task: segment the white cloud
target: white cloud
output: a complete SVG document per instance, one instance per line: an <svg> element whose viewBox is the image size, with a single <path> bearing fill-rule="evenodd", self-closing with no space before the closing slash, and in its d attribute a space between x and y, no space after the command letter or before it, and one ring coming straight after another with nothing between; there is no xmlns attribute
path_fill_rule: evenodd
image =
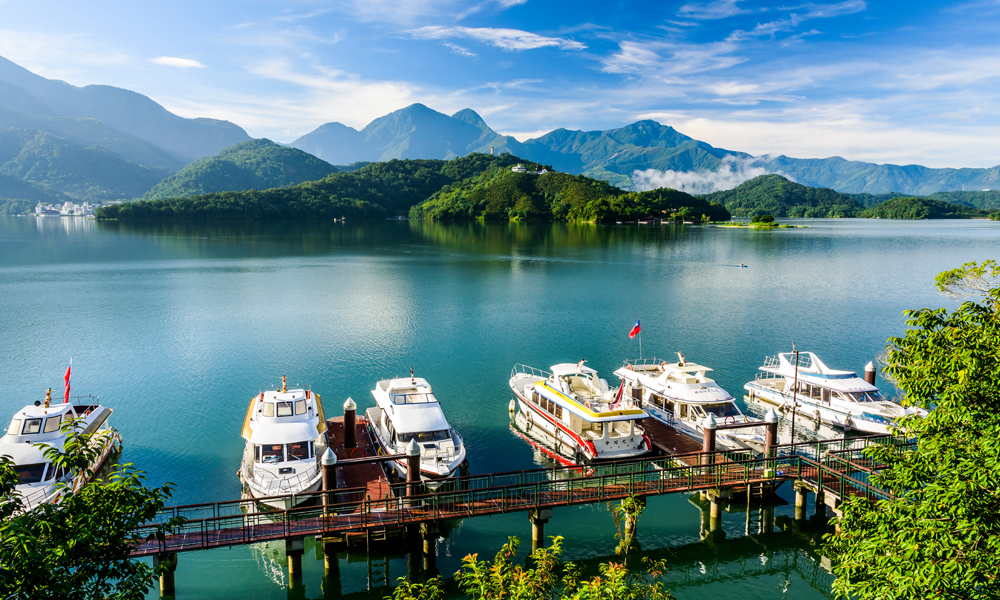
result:
<svg viewBox="0 0 1000 600"><path fill-rule="evenodd" d="M618 52L603 60L603 71L610 73L630 73L659 77L693 73L728 68L745 61L745 57L733 56L736 45L729 42L720 42L701 44L689 44L669 42L645 42L621 41ZM686 82L676 80L672 81L667 82L682 84Z"/></svg>
<svg viewBox="0 0 1000 600"><path fill-rule="evenodd" d="M715 0L711 2L698 4L699 3L687 4L680 7L677 14L686 18L710 20L726 18L732 16L748 13L752 11L738 7L736 4L742 0Z"/></svg>
<svg viewBox="0 0 1000 600"><path fill-rule="evenodd" d="M652 169L634 171L631 177L632 187L638 191L646 191L661 188L669 188L693 194L704 194L731 189L752 178L774 172L756 164L754 159L743 159L727 154L717 171L703 170L682 172L670 170L663 171ZM786 173L780 173L787 178L792 179Z"/></svg>
<svg viewBox="0 0 1000 600"><path fill-rule="evenodd" d="M175 57L163 56L151 59L151 62L161 65L185 69L193 68L202 69L206 68L205 65L195 60Z"/></svg>
<svg viewBox="0 0 1000 600"><path fill-rule="evenodd" d="M501 5L502 7L507 8L515 6L522 5L528 2L528 0L496 0L497 4Z"/></svg>
<svg viewBox="0 0 1000 600"><path fill-rule="evenodd" d="M587 46L577 41L562 38L548 37L521 30L490 28L474 28L455 26L427 26L405 32L415 39L432 39L436 40L456 38L474 39L494 46L506 51L519 51L550 47L554 47L565 50L584 50Z"/></svg>
<svg viewBox="0 0 1000 600"><path fill-rule="evenodd" d="M459 45L448 42L443 42L443 46L449 49L454 53L458 55L467 57L474 58L478 56L477 54Z"/></svg>
<svg viewBox="0 0 1000 600"><path fill-rule="evenodd" d="M791 7L783 7L778 10L795 11L805 10L805 13L798 15L803 19L828 18L861 12L867 9L867 4L865 0L846 0L842 2L830 4L825 4L807 3L802 5Z"/></svg>

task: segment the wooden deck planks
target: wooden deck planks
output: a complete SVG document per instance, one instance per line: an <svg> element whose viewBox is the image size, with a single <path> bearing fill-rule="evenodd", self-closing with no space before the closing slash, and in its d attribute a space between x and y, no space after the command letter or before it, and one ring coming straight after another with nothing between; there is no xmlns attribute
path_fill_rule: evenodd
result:
<svg viewBox="0 0 1000 600"><path fill-rule="evenodd" d="M376 455L376 445L369 435L366 418L360 416L356 419L355 430L356 448L344 448L345 425L343 416L327 419L327 436L328 446L336 453L339 462L353 458L371 457ZM340 488L367 488L367 495L373 499L386 498L391 492L385 473L379 464L363 464L338 467L338 482Z"/></svg>
<svg viewBox="0 0 1000 600"><path fill-rule="evenodd" d="M642 419L641 426L655 448L667 455L677 455L698 452L702 451L702 444L688 436L652 418Z"/></svg>

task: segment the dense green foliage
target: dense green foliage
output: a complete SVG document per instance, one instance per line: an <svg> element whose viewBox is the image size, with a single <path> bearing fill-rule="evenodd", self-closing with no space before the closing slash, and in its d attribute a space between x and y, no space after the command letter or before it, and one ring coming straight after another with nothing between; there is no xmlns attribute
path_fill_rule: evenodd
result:
<svg viewBox="0 0 1000 600"><path fill-rule="evenodd" d="M947 219L981 217L988 215L985 211L978 209L929 198L911 197L897 197L865 210L857 216L873 218L908 219Z"/></svg>
<svg viewBox="0 0 1000 600"><path fill-rule="evenodd" d="M791 181L779 175L771 174L753 178L730 190L715 192L702 197L707 200L721 203L736 217L750 217L767 214L777 217L798 218L853 217L862 209L861 204L851 197L826 188L812 188Z"/></svg>
<svg viewBox="0 0 1000 600"><path fill-rule="evenodd" d="M1000 190L986 190L982 191L961 191L937 192L930 195L931 198L956 204L960 204L986 210L1000 210Z"/></svg>
<svg viewBox="0 0 1000 600"><path fill-rule="evenodd" d="M674 596L658 580L664 566L662 561L646 561L648 571L644 573L629 570L624 563L606 563L599 566L600 575L584 580L579 568L572 563L563 563L560 559L562 538L554 537L551 547L535 550L529 559L530 567L524 567L514 562L519 544L517 537L511 537L492 561L479 561L477 554L465 556L461 569L455 575L455 581L462 593L471 600L673 600ZM408 583L403 580L385 600L440 600L444 597L442 580L437 576L425 583Z"/></svg>
<svg viewBox="0 0 1000 600"><path fill-rule="evenodd" d="M97 218L142 219L183 218L206 219L289 219L312 218L376 218L395 215L405 215L411 206L420 202L445 186L478 173L492 166L510 166L518 160L508 155L494 157L482 154L471 154L451 161L431 160L393 160L371 164L350 173L335 173L321 180L284 188L208 194L186 198L177 198L127 203L98 209Z"/></svg>
<svg viewBox="0 0 1000 600"><path fill-rule="evenodd" d="M285 147L264 138L240 143L224 150L218 154L197 160L160 182L143 196L143 200L174 198L220 192L284 187L321 179L339 170L331 165L301 150Z"/></svg>
<svg viewBox="0 0 1000 600"><path fill-rule="evenodd" d="M982 295L982 303L967 301L951 313L942 308L906 311L908 329L901 338L889 338L886 373L905 394L904 404L932 409L927 418L908 417L901 426L903 435L917 438L917 449L899 454L884 446L871 451L874 459L889 466L873 481L896 497L878 502L855 498L841 504L840 534L828 536L829 549L836 555L834 591L843 597L878 600L938 598L993 599L1000 597L1000 571L997 567L1000 554L1000 290L997 286L1000 269L994 261L971 263L939 275L936 283L941 290L960 296Z"/></svg>
<svg viewBox="0 0 1000 600"><path fill-rule="evenodd" d="M94 147L84 147L40 131L19 129L0 130L0 175L7 176L0 180L0 198L30 201L55 201L64 194L74 199L100 201L135 198L169 174L168 170L160 168L148 168L128 161L111 151Z"/></svg>
<svg viewBox="0 0 1000 600"><path fill-rule="evenodd" d="M692 220L725 220L730 217L722 206L703 201L681 192L664 189L638 193L623 191L599 180L553 172L542 175L511 172L511 166L524 162L513 155L470 154L450 161L426 160L395 160L373 163L348 173L336 173L321 180L287 188L208 194L181 199L177 198L130 203L100 208L97 217L127 219L193 218L257 219L266 218L374 218L411 213L414 218L451 219L552 219L570 221L604 221L650 217Z"/></svg>
<svg viewBox="0 0 1000 600"><path fill-rule="evenodd" d="M476 176L443 188L426 201L410 210L410 216L414 218L449 219L551 219L574 222L600 222L654 218L692 220L728 220L729 214L723 207L674 190L662 189L644 192L627 192L600 180L556 172L534 174L529 171L540 170L545 166L528 163L526 173L513 172L508 168L494 167Z"/></svg>
<svg viewBox="0 0 1000 600"><path fill-rule="evenodd" d="M66 487L59 505L43 504L26 513L19 494L14 492L19 476L8 456L0 457L0 596L11 599L46 598L66 600L104 598L135 600L143 599L156 574L148 564L130 560L130 552L139 541L131 537L131 529L152 519L172 492L169 484L156 488L146 488L143 483L144 475L130 464L115 466L105 480L92 480L75 493ZM89 443L90 434L79 434L73 428L73 423L65 423L68 438L63 451L51 447L45 452L49 462L73 471L87 469L99 451L98 445ZM162 532L173 526L172 521Z"/></svg>

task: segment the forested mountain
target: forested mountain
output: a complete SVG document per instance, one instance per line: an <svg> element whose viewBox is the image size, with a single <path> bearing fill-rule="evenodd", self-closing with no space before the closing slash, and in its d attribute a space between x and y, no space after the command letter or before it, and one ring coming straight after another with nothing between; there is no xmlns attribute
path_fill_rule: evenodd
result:
<svg viewBox="0 0 1000 600"><path fill-rule="evenodd" d="M989 191L966 191L938 192L930 195L931 198L948 202L977 208L987 210L1000 210L1000 190L993 190Z"/></svg>
<svg viewBox="0 0 1000 600"><path fill-rule="evenodd" d="M723 207L678 191L664 189L645 192L626 192L602 180L559 172L542 172L543 165L528 165L527 172L512 172L509 168L493 166L477 175L445 187L424 202L410 209L410 217L450 220L487 219L533 219L596 222L643 219L728 220L730 215Z"/></svg>
<svg viewBox="0 0 1000 600"><path fill-rule="evenodd" d="M956 219L963 218L984 217L988 215L986 211L931 198L909 197L897 197L865 210L859 216L871 218L904 219Z"/></svg>
<svg viewBox="0 0 1000 600"><path fill-rule="evenodd" d="M767 214L777 217L799 218L850 217L857 216L864 206L852 197L826 188L814 188L795 183L779 175L762 175L743 183L735 188L706 195L704 199L721 203L736 217L750 217Z"/></svg>
<svg viewBox="0 0 1000 600"><path fill-rule="evenodd" d="M374 120L360 131L336 122L326 124L292 142L291 146L308 152L333 164L346 164L358 161L383 161L395 158L410 159L428 158L445 160L475 152L488 153L493 145L497 154L507 150L517 155L521 145L512 137L499 135L488 127L478 114L470 109L465 109L449 117L420 104L414 104Z"/></svg>
<svg viewBox="0 0 1000 600"><path fill-rule="evenodd" d="M213 119L186 119L173 114L147 97L131 91L104 85L73 86L64 82L40 77L0 56L0 128L17 127L30 127L69 138L65 130L74 129L81 138L88 128L72 122L92 118L118 133L117 137L99 126L101 133L91 139L74 139L79 143L102 146L140 164L154 164L126 152L131 147L139 148L135 141L141 141L156 149L164 151L183 163L217 152L236 143L250 139L246 132L232 123ZM105 146L101 142L108 143L112 137L114 147ZM153 151L146 145L142 151L148 154Z"/></svg>
<svg viewBox="0 0 1000 600"><path fill-rule="evenodd" d="M511 171L511 166L523 161L512 155L493 156L476 153L448 161L434 160L393 160L373 163L348 173L335 173L321 180L284 188L221 193L129 203L100 208L98 218L138 219L189 218L205 219L348 218L373 218L411 213L414 217L446 219L500 219L527 218L578 221L604 221L642 217L726 220L730 216L723 207L674 190L659 190L641 193L627 192L600 180L554 172L540 173Z"/></svg>
<svg viewBox="0 0 1000 600"><path fill-rule="evenodd" d="M267 139L257 139L237 144L215 155L197 160L157 184L142 197L146 200L189 196L218 192L284 187L321 179L339 170L333 166L304 151L279 145Z"/></svg>
<svg viewBox="0 0 1000 600"><path fill-rule="evenodd" d="M641 121L616 129L601 131L576 131L559 129L522 143L511 137L497 134L471 109L462 110L450 117L418 103L375 120L359 131L338 123L328 123L290 144L335 164L344 164L359 160L371 161L392 158L446 158L471 152L488 152L492 144L498 153L506 151L536 162L553 165L556 170L604 179L620 187L631 187L633 172L648 170L688 172L759 168L772 173L780 173L807 186L831 188L842 193L889 194L928 194L939 191L973 188L983 189L1000 188L1000 167L985 169L936 169L915 165L878 164L847 160L837 157L818 159L799 159L782 156L753 157L746 153L714 147L652 120Z"/></svg>
<svg viewBox="0 0 1000 600"><path fill-rule="evenodd" d="M482 154L472 154L452 161L430 160L393 160L373 163L350 173L334 173L321 180L284 188L216 193L183 198L162 199L102 207L96 215L100 218L141 219L184 218L217 219L373 218L406 214L410 207L424 200L443 187L479 173L494 165L509 167L519 160L511 155L494 157Z"/></svg>
<svg viewBox="0 0 1000 600"><path fill-rule="evenodd" d="M170 173L167 169L146 167L126 160L121 155L99 147L85 147L37 130L7 129L0 132L0 174L7 176L0 180L0 198L39 202L64 201L68 199L98 201L131 199L139 196Z"/></svg>

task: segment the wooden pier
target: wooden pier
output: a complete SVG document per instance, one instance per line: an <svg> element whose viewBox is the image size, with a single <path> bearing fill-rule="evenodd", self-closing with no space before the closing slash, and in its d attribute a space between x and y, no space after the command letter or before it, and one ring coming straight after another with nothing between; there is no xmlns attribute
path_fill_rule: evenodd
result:
<svg viewBox="0 0 1000 600"><path fill-rule="evenodd" d="M870 484L868 478L882 467L868 460L864 451L869 445L888 445L902 452L912 447L912 441L883 435L768 446L764 456L752 457L745 451L714 451L715 428L707 428L703 445L663 425L651 424L647 434L663 455L597 463L457 477L430 491L420 481L389 482L382 464L389 458L373 456L376 448L365 419L355 419L353 401L348 415L327 420L329 445L337 459L335 466L324 461L324 469L336 470L336 479L324 473L325 490L296 496L295 508L266 510L253 498L165 508L149 523L133 530L138 543L131 554L135 557L154 556L154 563L176 566L177 553L275 540L285 540L291 580L301 575L301 557L304 537L323 538L324 554L336 560L336 549L354 540L386 539L410 531L423 537L425 560L432 559L432 541L445 521L519 511L527 512L532 526L533 548L544 544L543 528L555 508L666 494L699 492L709 509L709 530L720 528L722 505L737 500L744 491L749 503L752 489L768 492L784 481L792 481L796 492L795 519L804 518L807 493L815 493L817 510L836 509L847 497L887 498L892 496ZM159 536L159 526L181 516L185 520L170 533ZM172 571L166 585L161 577L161 591L173 590ZM419 454L414 446L409 462L415 469ZM349 439L349 424L353 424L354 444ZM768 444L775 438L769 429Z"/></svg>

